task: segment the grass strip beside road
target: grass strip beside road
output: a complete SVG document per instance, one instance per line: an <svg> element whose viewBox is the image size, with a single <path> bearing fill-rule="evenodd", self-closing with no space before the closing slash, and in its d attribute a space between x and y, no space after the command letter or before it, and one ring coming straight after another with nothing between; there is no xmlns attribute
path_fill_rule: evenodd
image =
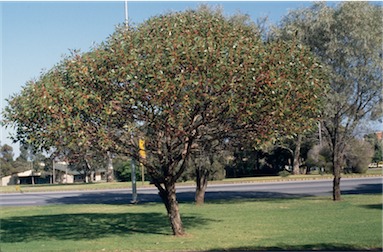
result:
<svg viewBox="0 0 383 252"><path fill-rule="evenodd" d="M47 184L25 185L20 185L0 186L0 193L30 192L38 192L61 191L79 191L96 190L119 189L124 189L131 188L131 182L115 182L109 183L101 182L99 183L95 183L55 184ZM221 184L244 183L253 183L294 181L305 180L310 180L333 179L332 175L328 174L323 175L291 175L287 177L272 176L262 177L233 178L216 181L209 181L209 184ZM370 170L365 174L345 174L341 177L346 178L370 177L372 176L382 176L382 169L375 170ZM155 187L147 182L142 183L141 181L137 181L137 187ZM185 185L194 186L196 182L192 181L178 183L178 185Z"/></svg>
<svg viewBox="0 0 383 252"><path fill-rule="evenodd" d="M1 252L24 251L79 251L83 252L94 251L197 251L286 250L294 251L305 250L379 250L382 246L382 195L346 195L341 202L332 202L328 197L319 197L288 199L256 199L221 201L210 201L199 207L191 203L180 203L180 208L187 235L183 237L172 237L164 206L160 202L140 205L107 205L103 204L75 205L58 205L26 207L2 207L0 221Z"/></svg>

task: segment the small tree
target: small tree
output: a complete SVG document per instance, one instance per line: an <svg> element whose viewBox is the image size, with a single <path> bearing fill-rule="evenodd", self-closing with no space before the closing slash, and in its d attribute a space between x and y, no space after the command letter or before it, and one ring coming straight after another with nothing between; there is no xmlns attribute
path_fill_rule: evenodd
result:
<svg viewBox="0 0 383 252"><path fill-rule="evenodd" d="M13 163L13 147L6 144L0 146L0 165L1 171L0 175L1 177L5 176L10 175L15 171Z"/></svg>
<svg viewBox="0 0 383 252"><path fill-rule="evenodd" d="M364 137L364 139L372 145L374 149L374 154L372 160L372 162L378 163L382 161L383 161L383 140L381 139L379 140L377 133L372 133L374 134L369 134Z"/></svg>
<svg viewBox="0 0 383 252"><path fill-rule="evenodd" d="M210 140L199 141L193 149L186 164L189 176L196 180L196 184L195 201L198 206L204 204L205 194L209 180L218 179L224 179L224 170L226 162L226 157L230 153L224 149L225 145L216 140L208 139ZM203 138L210 138L207 136L203 136Z"/></svg>

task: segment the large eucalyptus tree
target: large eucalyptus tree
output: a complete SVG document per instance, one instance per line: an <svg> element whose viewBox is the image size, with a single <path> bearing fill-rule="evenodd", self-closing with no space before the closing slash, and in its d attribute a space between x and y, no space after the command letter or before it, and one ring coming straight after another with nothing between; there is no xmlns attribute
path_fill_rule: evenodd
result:
<svg viewBox="0 0 383 252"><path fill-rule="evenodd" d="M366 2L342 2L334 7L330 7L324 3L318 3L306 8L293 11L285 17L276 33L277 37L289 40L297 40L309 47L311 51L319 57L323 66L327 69L330 83L330 90L326 93L326 100L322 123L324 130L324 135L327 139L332 153L333 173L334 177L333 188L333 200L341 200L340 182L344 161L344 153L347 142L351 140L356 127L366 119L373 119L381 114L382 98L383 49L382 44L383 35L382 6L377 5Z"/></svg>

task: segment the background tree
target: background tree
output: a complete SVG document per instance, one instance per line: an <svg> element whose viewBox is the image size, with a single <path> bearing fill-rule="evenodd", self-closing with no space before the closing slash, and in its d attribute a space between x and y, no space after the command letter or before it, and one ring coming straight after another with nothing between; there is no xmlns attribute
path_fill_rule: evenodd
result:
<svg viewBox="0 0 383 252"><path fill-rule="evenodd" d="M309 169L311 170L314 168L319 168L319 172L322 173L333 173L333 169L331 157L331 151L328 145L314 145L309 151L307 157L307 162L306 162Z"/></svg>
<svg viewBox="0 0 383 252"><path fill-rule="evenodd" d="M377 163L377 164L382 161L383 161L383 143L382 139L379 139L377 134L375 133L371 134L369 134L364 137L364 139L370 143L373 146L374 150L374 154L372 160L372 162Z"/></svg>
<svg viewBox="0 0 383 252"><path fill-rule="evenodd" d="M317 55L328 71L330 82L330 92L326 93L326 107L323 113L323 122L324 134L331 149L334 180L333 185L333 200L341 200L340 182L344 161L343 159L347 144L353 137L354 130L363 119L368 118L372 115L376 117L382 102L381 84L382 80L382 40L383 36L381 27L382 7L365 2L343 2L332 8L323 3L315 4L311 7L294 11L284 18L277 32L277 37L293 40L297 39L309 47L311 51Z"/></svg>
<svg viewBox="0 0 383 252"><path fill-rule="evenodd" d="M309 150L316 144L318 144L318 134L309 129L308 131L293 135L280 137L276 140L255 146L252 142L248 143L242 140L234 145L234 151L233 162L226 167L226 176L231 177L261 176L270 175L275 175L286 168L294 174L294 164L298 163L296 170L297 174L304 174L308 172L307 161ZM302 137L299 146L297 143L297 138ZM316 130L315 127L312 128Z"/></svg>
<svg viewBox="0 0 383 252"><path fill-rule="evenodd" d="M1 145L0 150L0 159L1 177L5 176L10 175L15 172L14 166L13 163L13 158L14 154L13 153L13 147L6 144L3 145Z"/></svg>
<svg viewBox="0 0 383 252"><path fill-rule="evenodd" d="M226 145L219 141L210 139L209 140L209 136L203 136L203 138L208 138L201 141L197 141L188 159L186 164L187 168L186 174L187 178L194 179L196 182L195 201L197 205L202 205L205 200L205 194L209 180L213 180L222 179L225 177L225 172L224 168L227 163L227 158L231 153L226 149Z"/></svg>
<svg viewBox="0 0 383 252"><path fill-rule="evenodd" d="M292 174L296 175L299 174L305 174L308 172L306 163L309 150L315 145L319 143L318 133L312 130L316 130L315 125L312 129L306 132L297 134L297 135L292 137L283 139L279 145L281 145L290 150L293 156L292 165Z"/></svg>
<svg viewBox="0 0 383 252"><path fill-rule="evenodd" d="M348 169L350 171L356 173L366 173L368 169L370 163L371 163L374 152L373 146L368 142L366 141L354 138L354 139L350 141L348 145L346 146L345 157L345 165Z"/></svg>
<svg viewBox="0 0 383 252"><path fill-rule="evenodd" d="M105 153L93 152L89 150L87 151L80 151L76 152L72 150L70 150L66 153L65 157L68 161L71 170L75 170L82 174L84 179L84 183L91 183L95 181L95 173L101 170L106 167L107 160L107 156Z"/></svg>
<svg viewBox="0 0 383 252"><path fill-rule="evenodd" d="M174 235L183 235L184 231L176 197L175 183L182 175L186 168L185 164L196 142L206 135L216 140L222 140L228 137L242 137L259 142L284 134L306 130L318 118L321 103L319 95L323 88L321 67L307 49L294 43L280 41L269 44L263 43L254 25L235 19L225 18L221 12L202 8L197 11L192 10L153 17L136 28L121 27L101 46L86 54L75 54L29 85L20 94L11 98L4 114L5 123L13 125L17 128L16 140L32 142L40 148L71 148L110 150L129 155L144 164L165 205ZM147 159L140 159L138 151L138 137L145 138Z"/></svg>
<svg viewBox="0 0 383 252"><path fill-rule="evenodd" d="M132 181L132 167L131 165L132 159L125 156L118 156L114 161L116 180L123 182ZM137 181L143 180L142 179L142 175L138 168L137 170L136 168L136 177Z"/></svg>
<svg viewBox="0 0 383 252"><path fill-rule="evenodd" d="M19 165L21 165L25 167L25 170L31 170L32 172L31 184L34 185L35 183L34 173L40 170L40 167L39 162L35 162L36 156L36 155L31 146L27 144L22 144L20 147L20 154L16 161Z"/></svg>

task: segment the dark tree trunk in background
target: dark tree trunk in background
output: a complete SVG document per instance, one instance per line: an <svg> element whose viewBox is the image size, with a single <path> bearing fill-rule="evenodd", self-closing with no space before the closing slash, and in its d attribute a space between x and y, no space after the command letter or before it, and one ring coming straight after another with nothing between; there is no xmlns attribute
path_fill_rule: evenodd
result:
<svg viewBox="0 0 383 252"><path fill-rule="evenodd" d="M108 150L107 155L108 160L107 169L107 174L106 178L107 182L112 182L114 181L114 177L113 160L110 152Z"/></svg>
<svg viewBox="0 0 383 252"><path fill-rule="evenodd" d="M302 135L299 134L296 142L296 146L294 152L293 169L293 174L296 175L300 174L300 152L302 139Z"/></svg>
<svg viewBox="0 0 383 252"><path fill-rule="evenodd" d="M201 205L204 204L205 194L208 182L209 171L204 169L196 169L196 184L195 201L197 205Z"/></svg>
<svg viewBox="0 0 383 252"><path fill-rule="evenodd" d="M85 165L86 163L85 173L85 183L89 183L94 182L94 173L92 169L92 167L89 161L89 159L88 161L86 157L85 159Z"/></svg>

